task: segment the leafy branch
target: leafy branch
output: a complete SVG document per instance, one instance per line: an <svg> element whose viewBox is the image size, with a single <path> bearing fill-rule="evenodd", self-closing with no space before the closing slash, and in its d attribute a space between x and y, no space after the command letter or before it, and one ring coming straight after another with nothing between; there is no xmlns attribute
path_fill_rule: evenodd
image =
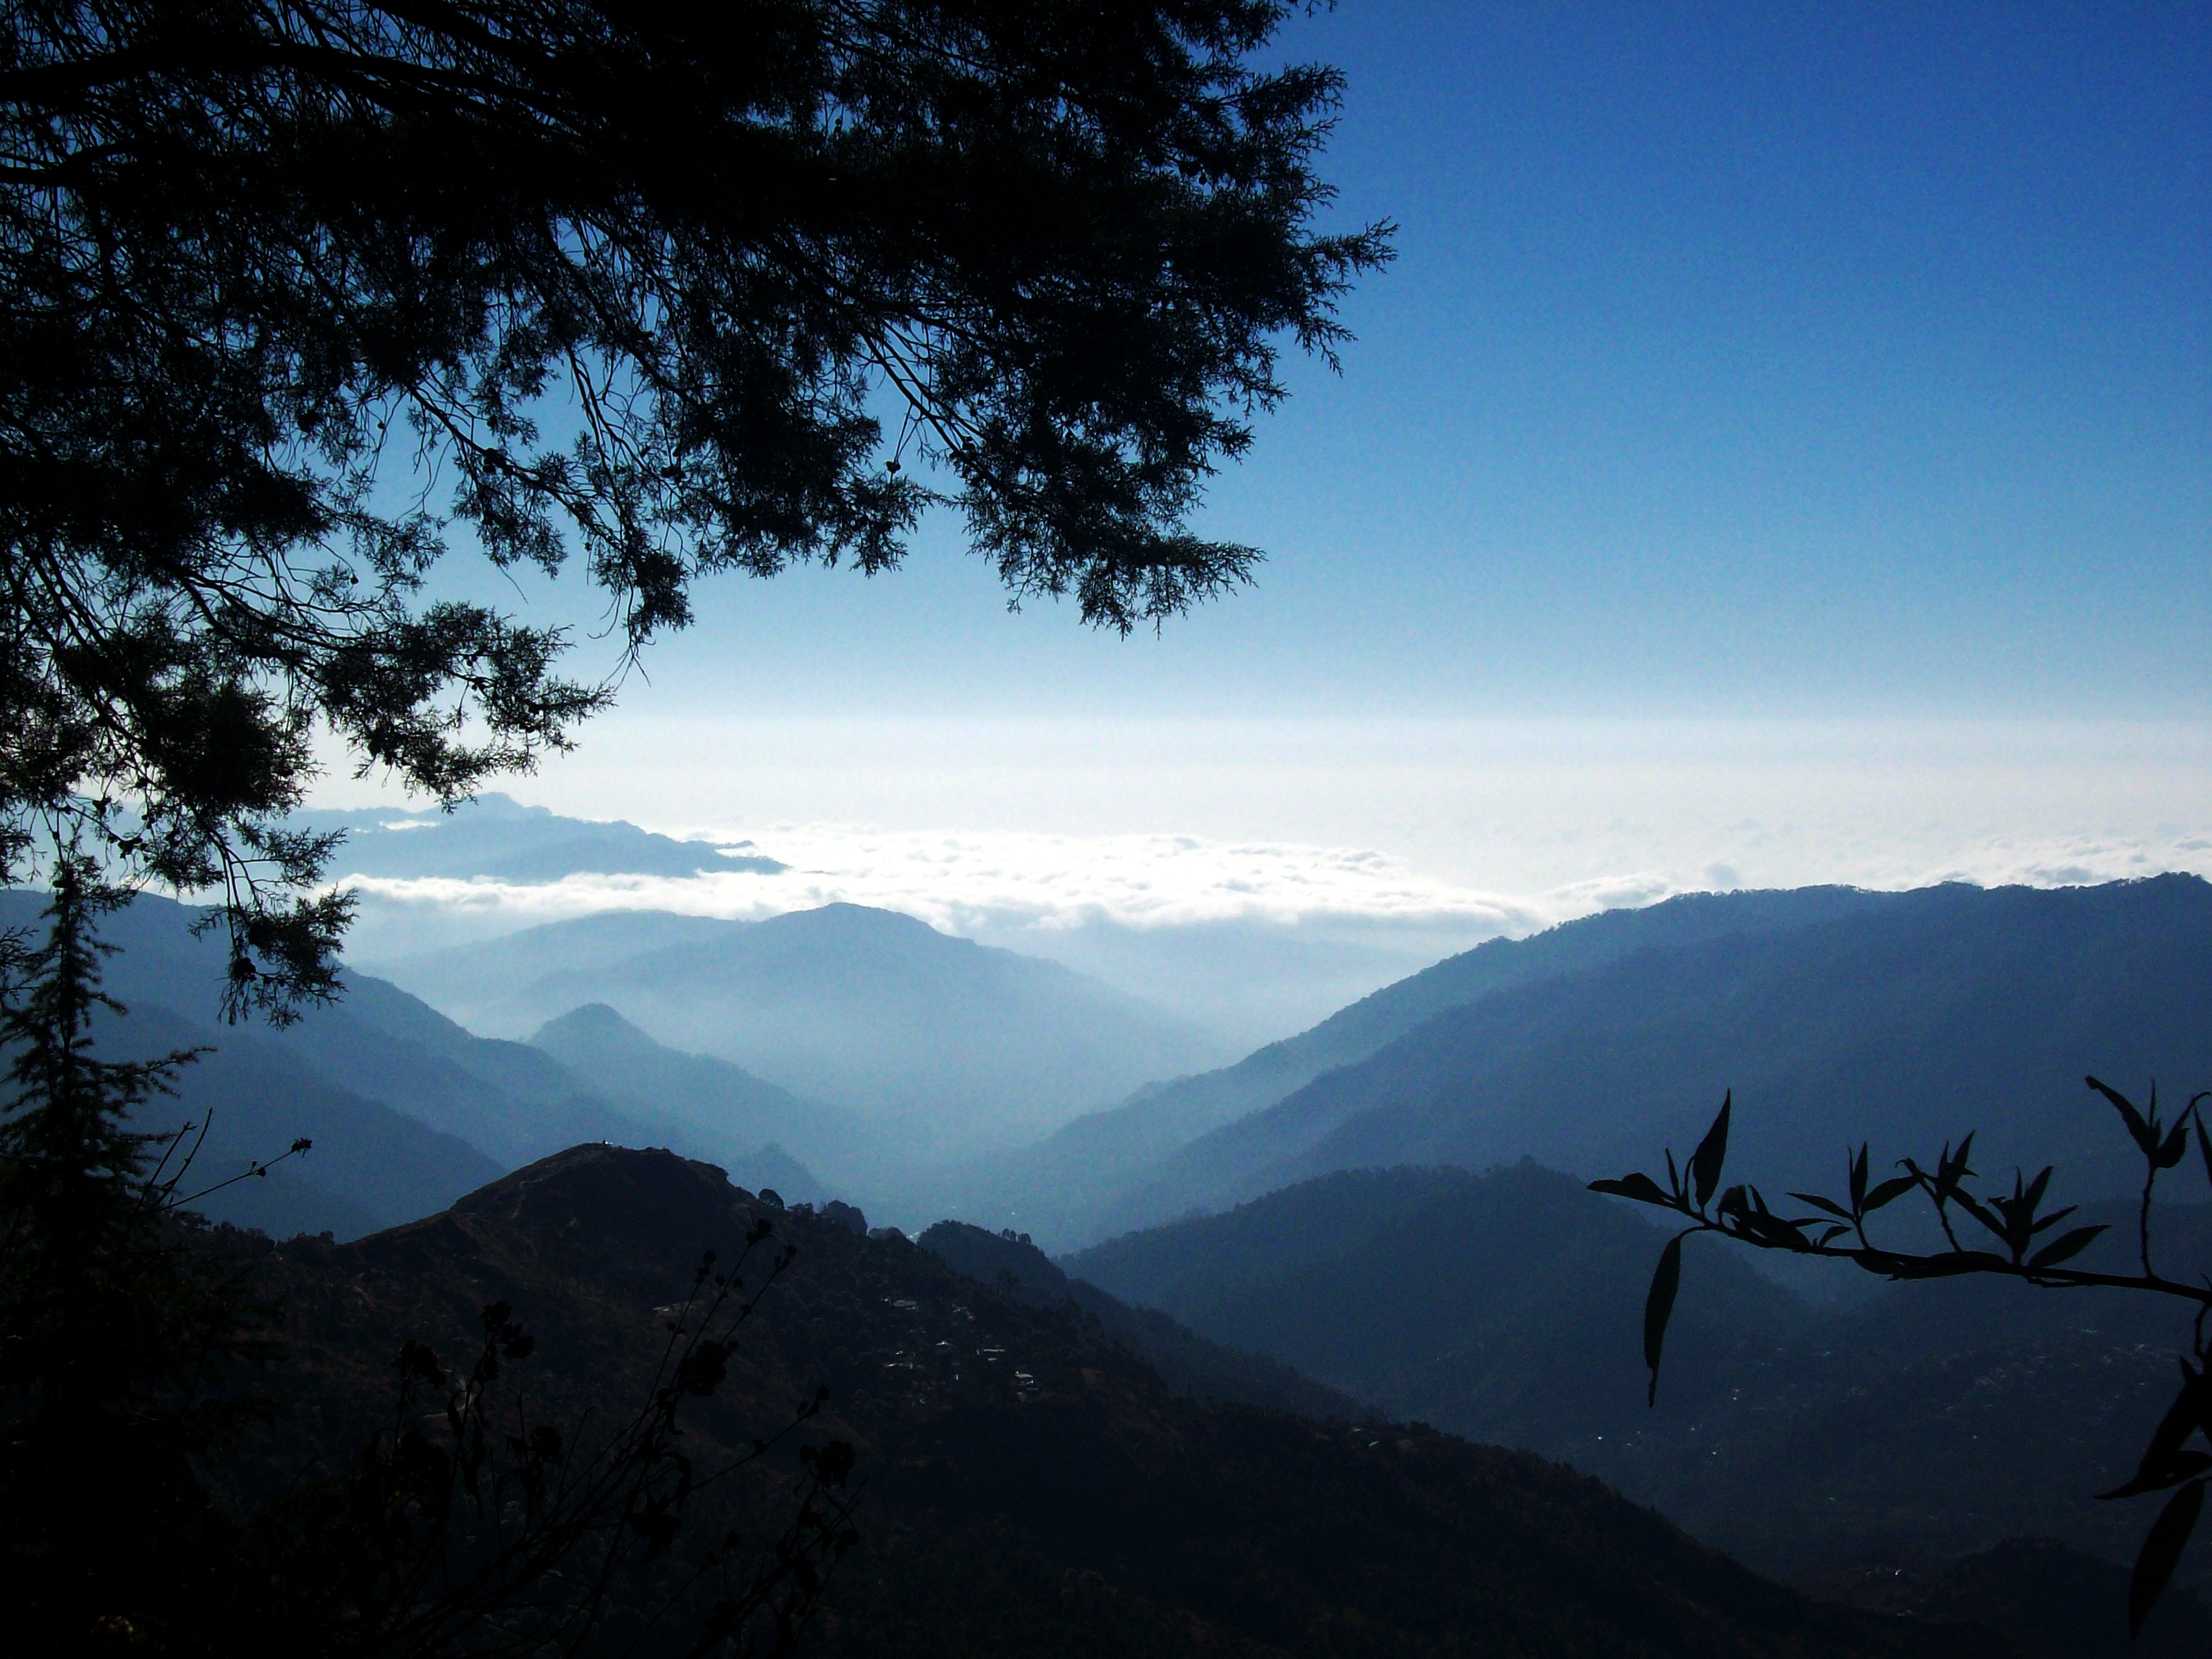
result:
<svg viewBox="0 0 2212 1659"><path fill-rule="evenodd" d="M337 1616L392 1653L575 1653L593 1642L621 1584L670 1554L694 1498L766 1457L820 1412L827 1389L799 1402L783 1427L708 1467L684 1449L683 1408L714 1395L725 1379L740 1328L797 1255L794 1246L773 1249L763 1279L748 1295L742 1270L773 1233L765 1218L754 1222L735 1268L717 1273L712 1250L698 1264L690 1293L666 1320L667 1338L641 1403L587 1451L581 1423L568 1433L532 1418L522 1394L501 1408L495 1386L536 1346L503 1301L483 1309L483 1341L467 1370L448 1372L427 1343L408 1340L394 1358L398 1387L392 1425L376 1437L343 1494L343 1514L323 1543L324 1556L342 1565L329 1585ZM693 1652L789 1650L841 1559L857 1540L844 1488L854 1463L849 1443L803 1445L797 1512L699 1619ZM744 1540L730 1531L700 1552L641 1608L635 1592L620 1598L638 1619L626 1651L643 1642L713 1574L728 1577Z"/></svg>
<svg viewBox="0 0 2212 1659"><path fill-rule="evenodd" d="M1969 1190L1973 1133L1945 1146L1929 1165L1899 1158L1901 1173L1870 1184L1869 1146L1847 1154L1843 1197L1793 1190L1785 1195L1812 1212L1784 1214L1753 1184L1720 1185L1728 1148L1733 1091L1685 1166L1668 1149L1666 1182L1642 1172L1589 1183L1591 1190L1667 1209L1688 1223L1663 1246L1645 1302L1643 1346L1650 1376L1646 1403L1655 1405L1665 1336L1680 1291L1683 1242L1693 1234L1713 1233L1751 1246L1813 1258L1842 1260L1895 1281L1990 1274L2057 1289L2118 1288L2172 1297L2195 1305L2191 1354L2181 1359L2182 1387L2147 1447L2136 1476L2103 1498L2172 1492L2138 1552L2130 1591L2130 1629L2136 1632L2166 1588L2201 1512L2212 1470L2212 1453L2190 1446L2198 1436L2212 1447L2212 1357L2206 1322L2212 1314L2212 1275L2186 1283L2156 1272L2151 1256L2150 1209L2158 1177L2185 1160L2192 1135L2212 1182L2212 1143L2201 1109L2212 1091L2196 1094L2170 1124L2160 1117L2154 1085L2144 1109L2093 1076L2085 1084L2113 1106L2145 1164L2137 1226L2137 1273L2112 1273L2070 1265L2109 1227L2100 1223L2057 1230L2078 1207L2044 1208L2054 1172L2048 1165L2032 1179L2016 1170L2009 1192ZM1869 1233L1869 1218L1916 1192L1929 1205L1948 1247L1937 1251L1905 1250L1878 1243ZM1961 1218L1979 1230L1960 1237Z"/></svg>

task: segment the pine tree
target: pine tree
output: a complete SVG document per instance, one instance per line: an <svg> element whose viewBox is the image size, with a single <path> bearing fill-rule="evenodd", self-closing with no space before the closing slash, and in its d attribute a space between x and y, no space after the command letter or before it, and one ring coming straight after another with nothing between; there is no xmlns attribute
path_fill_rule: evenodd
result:
<svg viewBox="0 0 2212 1659"><path fill-rule="evenodd" d="M0 1113L0 1586L14 1629L50 1631L68 1651L112 1644L188 1652L223 1598L209 1594L228 1530L210 1499L195 1460L252 1411L248 1404L206 1397L210 1366L252 1346L237 1274L201 1233L205 1226L175 1209L179 1134L153 1134L133 1127L133 1114L170 1089L190 1050L137 1062L100 1059L93 1049L95 1017L125 1011L101 990L101 961L115 948L97 939L96 919L122 902L88 861L70 856L56 867L42 945L12 933L0 948L0 1043L7 1054L9 1096Z"/></svg>

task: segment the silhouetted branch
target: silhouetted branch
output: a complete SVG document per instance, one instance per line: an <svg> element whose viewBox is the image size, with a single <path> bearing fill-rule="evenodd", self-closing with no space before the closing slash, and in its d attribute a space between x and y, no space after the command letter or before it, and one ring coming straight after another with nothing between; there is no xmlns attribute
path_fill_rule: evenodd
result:
<svg viewBox="0 0 2212 1659"><path fill-rule="evenodd" d="M1697 1233L1713 1233L1757 1248L1818 1259L1842 1260L1895 1280L1988 1274L2053 1289L2107 1288L2150 1292L2195 1304L2191 1355L2182 1360L2183 1386L2148 1446L2136 1477L2105 1498L2173 1492L2142 1547L2130 1583L2130 1628L2136 1632L2168 1582L2202 1509L2212 1454L2186 1448L2197 1435L2212 1447L2212 1352L2208 1346L2207 1315L2212 1313L2212 1276L2191 1285L2157 1273L2150 1258L2150 1210L2157 1177L2185 1158L2193 1129L2209 1182L2212 1182L2212 1145L2200 1109L2212 1091L2197 1093L2170 1126L2159 1116L2155 1087L2145 1109L2093 1076L2085 1084L2113 1106L2146 1164L2138 1211L2137 1273L2114 1273L2067 1266L2109 1228L2104 1223L2076 1227L2044 1238L2077 1208L2041 1209L2054 1173L2048 1165L2031 1180L2017 1170L2010 1193L1970 1193L1972 1132L1954 1149L1948 1140L1929 1170L1908 1158L1898 1161L1905 1173L1869 1187L1868 1146L1848 1156L1844 1199L1801 1191L1786 1194L1816 1212L1796 1217L1776 1213L1755 1185L1730 1185L1712 1201L1726 1154L1732 1090L1686 1169L1679 1172L1669 1148L1665 1185L1643 1172L1589 1182L1590 1189L1666 1209L1690 1223L1665 1244L1646 1298L1644 1351L1650 1375L1649 1403L1655 1404L1665 1334L1679 1290L1682 1241ZM1935 1253L1898 1250L1875 1244L1867 1231L1870 1216L1916 1191L1930 1205L1949 1248ZM1961 1243L1952 1221L1954 1211L1971 1218L1998 1248L1971 1249Z"/></svg>

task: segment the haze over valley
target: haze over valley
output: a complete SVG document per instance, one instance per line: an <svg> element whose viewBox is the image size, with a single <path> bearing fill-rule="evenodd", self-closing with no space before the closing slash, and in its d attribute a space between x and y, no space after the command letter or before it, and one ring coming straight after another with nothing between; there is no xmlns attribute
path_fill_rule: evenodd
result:
<svg viewBox="0 0 2212 1659"><path fill-rule="evenodd" d="M2203 1659L2212 1636L2212 8L2197 0L1960 5L1209 0L1098 4L627 0L112 0L0 13L0 1652L101 1659Z"/></svg>

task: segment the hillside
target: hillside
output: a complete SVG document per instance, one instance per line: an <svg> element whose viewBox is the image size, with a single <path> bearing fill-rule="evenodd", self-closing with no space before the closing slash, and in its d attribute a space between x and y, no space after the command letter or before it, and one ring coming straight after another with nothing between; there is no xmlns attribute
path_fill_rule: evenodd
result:
<svg viewBox="0 0 2212 1659"><path fill-rule="evenodd" d="M177 1095L150 1103L142 1121L152 1130L212 1120L191 1185L210 1185L307 1136L315 1144L305 1160L287 1164L283 1180L244 1182L210 1198L204 1207L217 1218L284 1235L327 1231L345 1238L433 1212L494 1176L581 1140L673 1146L805 1196L819 1182L772 1145L779 1130L804 1127L806 1108L777 1097L787 1114L717 1115L726 1101L694 1096L672 1078L667 1096L632 1089L617 1102L538 1048L477 1037L393 985L348 971L343 996L279 1030L258 1020L228 1024L219 1016L225 950L217 938L191 934L197 910L144 895L102 923L102 938L120 947L106 962L106 988L130 1012L98 1027L102 1048L118 1056L146 1057L184 1048L204 1051L179 1074ZM0 926L40 929L41 896L0 890Z"/></svg>
<svg viewBox="0 0 2212 1659"><path fill-rule="evenodd" d="M629 874L679 878L725 872L772 875L787 867L746 846L733 848L654 834L625 822L577 819L520 804L497 792L487 792L449 811L378 809L306 811L295 816L297 826L319 833L343 831L346 838L330 866L334 879L362 875L407 878L483 878L515 884L548 883L576 874Z"/></svg>
<svg viewBox="0 0 2212 1659"><path fill-rule="evenodd" d="M768 1210L709 1169L668 1155L588 1147L560 1155L470 1195L444 1214L344 1247L304 1241L270 1252L264 1278L294 1309L289 1388L313 1378L330 1408L292 1414L264 1461L272 1474L311 1443L337 1459L379 1418L389 1355L406 1336L465 1352L477 1304L504 1297L541 1339L530 1382L540 1400L572 1407L626 1376L663 1341L653 1309L680 1297L701 1246L732 1244L763 1213L800 1254L745 1334L721 1396L693 1417L692 1453L703 1461L826 1382L832 1402L809 1432L848 1437L859 1449L860 1547L839 1571L807 1647L821 1656L1296 1655L1578 1656L1934 1656L1958 1651L1950 1632L1823 1605L1757 1577L1591 1481L1528 1455L1476 1447L1423 1428L1352 1428L1182 1396L1081 1316L1000 1296L895 1236L870 1239L818 1217ZM708 1504L758 1502L758 1488L716 1487ZM2004 1643L1982 1635L1976 1652L2002 1655Z"/></svg>
<svg viewBox="0 0 2212 1659"><path fill-rule="evenodd" d="M2145 1508L2094 1501L2125 1477L2168 1399L2183 1322L2172 1309L2116 1294L2083 1297L1969 1280L1884 1287L1855 1307L1813 1307L1753 1273L1741 1255L1709 1239L1690 1247L1656 1409L1646 1409L1639 1333L1644 1291L1664 1235L1632 1206L1591 1195L1575 1180L1527 1164L1481 1176L1445 1168L1352 1172L1318 1178L1223 1213L1134 1234L1066 1258L1060 1265L1128 1301L1164 1310L1212 1340L1270 1356L1388 1410L1471 1437L1538 1450L1603 1477L1762 1571L1836 1585L1879 1563L1931 1580L1949 1563L2027 1533L2051 1535L2108 1563L2130 1561L2150 1517ZM2160 1253L2172 1261L2212 1261L2212 1206L2160 1212ZM2125 1226L2083 1260L2123 1267ZM2125 1223L2126 1206L2090 1208L2088 1218Z"/></svg>
<svg viewBox="0 0 2212 1659"><path fill-rule="evenodd" d="M522 1036L582 1005L605 1004L662 1044L729 1061L799 1096L860 1111L941 1159L1034 1137L1150 1079L1213 1062L1219 1046L1171 1016L1059 965L946 935L909 916L842 903L748 923L621 912L550 925L489 941L385 963L379 971L472 1029Z"/></svg>
<svg viewBox="0 0 2212 1659"><path fill-rule="evenodd" d="M954 1172L932 1190L937 1202L960 1213L1017 1218L1021 1227L1069 1248L1158 1216L1131 1209L1126 1189L1146 1185L1154 1167L1210 1132L1263 1110L1331 1071L1364 1060L1440 1013L1513 988L1555 981L1646 951L1670 950L1740 935L1792 931L1898 902L1900 896L1830 887L1781 891L1683 895L1646 908L1604 911L1521 939L1492 939L1375 992L1297 1036L1267 1045L1226 1068L1150 1085L1110 1109L1085 1115L1038 1144L994 1156Z"/></svg>
<svg viewBox="0 0 2212 1659"><path fill-rule="evenodd" d="M1273 1357L1396 1416L1422 1419L1476 1438L1572 1456L1595 1436L1644 1422L1645 1376L1637 1332L1651 1267L1665 1236L1631 1209L1589 1195L1573 1178L1526 1164L1480 1177L1453 1168L1348 1171L1320 1178L1222 1213L1127 1236L1064 1258L1061 1267L1127 1301L1163 1310L1215 1340ZM1693 1422L1754 1353L1763 1357L1806 1322L1809 1311L1726 1250L1692 1248L1670 1342L1671 1364L1659 1422Z"/></svg>
<svg viewBox="0 0 2212 1659"><path fill-rule="evenodd" d="M1373 1410L1349 1395L1316 1382L1282 1363L1210 1341L1158 1310L1135 1307L1084 1280L1070 1278L1028 1239L952 1221L940 1221L921 1233L915 1243L964 1276L1018 1299L1045 1307L1071 1306L1097 1323L1108 1335L1144 1357L1171 1387L1199 1397L1290 1411L1310 1417L1361 1421L1373 1418Z"/></svg>
<svg viewBox="0 0 2212 1659"><path fill-rule="evenodd" d="M1891 896L1797 927L1742 933L1639 951L1553 977L1499 988L1436 1015L1364 1058L1323 1074L1272 1106L1192 1141L1124 1186L1105 1214L1118 1229L1231 1204L1332 1169L1437 1163L1479 1169L1525 1157L1588 1176L1656 1164L1664 1146L1691 1146L1729 1087L1738 1102L1733 1166L1776 1189L1832 1180L1843 1146L1870 1138L1881 1157L1922 1156L1972 1128L1989 1166L2062 1162L2087 1194L2116 1191L2128 1180L2119 1141L2080 1080L2089 1071L2141 1089L2153 1078L2185 1089L2212 1079L2212 885L2191 876L2171 876L2100 887L2052 890L1942 887Z"/></svg>
<svg viewBox="0 0 2212 1659"><path fill-rule="evenodd" d="M683 1053L656 1042L604 1004L591 1004L549 1022L530 1037L528 1048L551 1059L615 1103L645 1119L682 1126L694 1139L704 1137L725 1145L775 1146L807 1165L800 1180L787 1171L782 1181L770 1181L788 1200L811 1200L836 1196L873 1195L870 1182L880 1177L894 1159L894 1137L869 1125L855 1114L801 1098L726 1060ZM830 1172L840 1183L836 1193L825 1188L816 1170Z"/></svg>

